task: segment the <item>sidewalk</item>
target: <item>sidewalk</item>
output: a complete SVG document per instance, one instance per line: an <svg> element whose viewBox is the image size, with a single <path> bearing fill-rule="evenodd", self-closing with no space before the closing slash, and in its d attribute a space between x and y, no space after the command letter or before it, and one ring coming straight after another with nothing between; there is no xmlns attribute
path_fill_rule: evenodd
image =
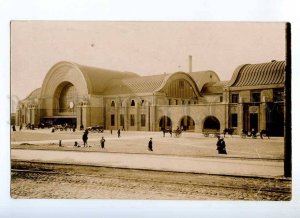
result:
<svg viewBox="0 0 300 218"><path fill-rule="evenodd" d="M181 172L200 173L216 175L248 176L253 177L268 177L266 178L282 177L284 173L283 161L273 160L248 160L238 159L222 158L222 156L219 158L203 158L185 157L148 154L137 154L107 153L99 151L100 152L84 152L37 150L11 149L11 160L36 161L34 162L54 163L71 164L86 165L110 167L136 169L153 170L166 171Z"/></svg>

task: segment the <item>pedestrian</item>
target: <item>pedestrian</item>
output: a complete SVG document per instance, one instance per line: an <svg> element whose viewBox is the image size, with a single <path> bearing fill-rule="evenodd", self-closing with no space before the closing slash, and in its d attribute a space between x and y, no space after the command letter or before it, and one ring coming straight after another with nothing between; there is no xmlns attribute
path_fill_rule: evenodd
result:
<svg viewBox="0 0 300 218"><path fill-rule="evenodd" d="M111 136L113 132L113 131L111 128Z"/></svg>
<svg viewBox="0 0 300 218"><path fill-rule="evenodd" d="M226 147L226 145L224 139L219 136L218 135L218 140L216 146L217 144L217 149L215 150L218 150L218 154L227 154Z"/></svg>
<svg viewBox="0 0 300 218"><path fill-rule="evenodd" d="M22 124L20 124L19 129L20 132L22 129Z"/></svg>
<svg viewBox="0 0 300 218"><path fill-rule="evenodd" d="M101 141L100 139L101 148L104 149L105 145L105 140L103 136L102 137Z"/></svg>
<svg viewBox="0 0 300 218"><path fill-rule="evenodd" d="M152 143L152 139L151 137L148 143L148 149L149 151L153 151Z"/></svg>
<svg viewBox="0 0 300 218"><path fill-rule="evenodd" d="M84 143L84 147L87 147L88 136L88 132L86 129L82 137L83 143Z"/></svg>
<svg viewBox="0 0 300 218"><path fill-rule="evenodd" d="M12 128L13 129L11 130L16 131L15 125L13 123Z"/></svg>
<svg viewBox="0 0 300 218"><path fill-rule="evenodd" d="M76 140L73 147L80 147L80 146Z"/></svg>
<svg viewBox="0 0 300 218"><path fill-rule="evenodd" d="M118 135L118 139L120 136L120 129L118 129L117 133Z"/></svg>
<svg viewBox="0 0 300 218"><path fill-rule="evenodd" d="M221 146L222 150L221 153L223 154L227 154L226 148L226 144L224 139L222 137L221 142Z"/></svg>

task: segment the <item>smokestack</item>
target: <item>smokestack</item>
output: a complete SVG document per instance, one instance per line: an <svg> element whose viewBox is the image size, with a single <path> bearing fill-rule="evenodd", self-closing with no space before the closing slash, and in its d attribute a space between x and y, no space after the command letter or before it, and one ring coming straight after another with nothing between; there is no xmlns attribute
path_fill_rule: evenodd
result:
<svg viewBox="0 0 300 218"><path fill-rule="evenodd" d="M193 72L192 71L192 55L189 55L189 73Z"/></svg>

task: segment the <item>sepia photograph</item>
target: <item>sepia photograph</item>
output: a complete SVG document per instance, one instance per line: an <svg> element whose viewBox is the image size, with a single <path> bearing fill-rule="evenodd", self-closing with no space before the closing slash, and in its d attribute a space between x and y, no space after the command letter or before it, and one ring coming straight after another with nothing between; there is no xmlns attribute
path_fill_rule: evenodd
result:
<svg viewBox="0 0 300 218"><path fill-rule="evenodd" d="M291 24L284 22L210 22L188 21L46 21L14 20L10 22L10 96L11 100L10 113L10 194L12 199L96 199L149 200L188 200L291 201L293 195L292 187L291 110Z"/></svg>

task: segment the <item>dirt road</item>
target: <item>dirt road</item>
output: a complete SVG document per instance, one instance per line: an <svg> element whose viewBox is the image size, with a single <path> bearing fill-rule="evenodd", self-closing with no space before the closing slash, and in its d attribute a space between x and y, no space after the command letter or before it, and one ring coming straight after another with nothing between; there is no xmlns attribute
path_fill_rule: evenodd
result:
<svg viewBox="0 0 300 218"><path fill-rule="evenodd" d="M164 172L110 168L52 164L42 164L23 162L13 162L12 167L11 194L13 198L45 198L84 199L88 198L97 199L146 199L199 200L276 200L287 200L291 199L291 181L284 179L271 179L219 176L212 176L200 174L184 173Z"/></svg>

